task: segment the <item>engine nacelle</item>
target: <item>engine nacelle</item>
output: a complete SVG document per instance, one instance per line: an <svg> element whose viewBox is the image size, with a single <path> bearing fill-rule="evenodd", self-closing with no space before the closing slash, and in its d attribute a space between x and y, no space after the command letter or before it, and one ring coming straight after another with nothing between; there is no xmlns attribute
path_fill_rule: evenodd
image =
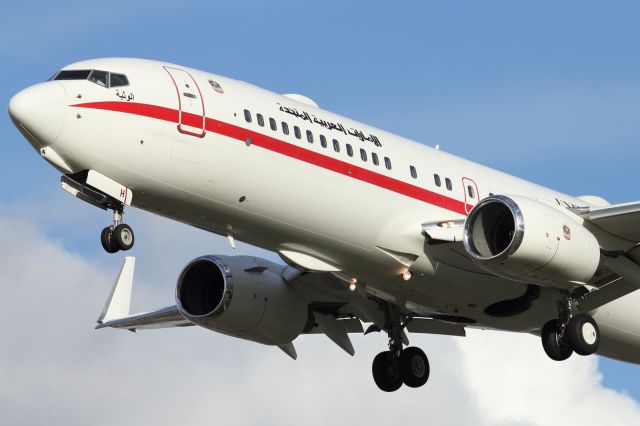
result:
<svg viewBox="0 0 640 426"><path fill-rule="evenodd" d="M586 228L566 214L546 204L529 198L497 195L482 199L470 213L465 224L463 242L468 255L481 267L487 271L499 276L518 281L562 288L568 288L588 282L594 275L600 262L600 248L597 240Z"/></svg>
<svg viewBox="0 0 640 426"><path fill-rule="evenodd" d="M176 288L176 301L178 309L186 318L198 325L227 335L270 345L280 345L290 343L304 330L309 321L309 307L297 290L285 282L280 275L283 267L263 259L245 256L203 256L194 260L187 265L179 276Z"/></svg>

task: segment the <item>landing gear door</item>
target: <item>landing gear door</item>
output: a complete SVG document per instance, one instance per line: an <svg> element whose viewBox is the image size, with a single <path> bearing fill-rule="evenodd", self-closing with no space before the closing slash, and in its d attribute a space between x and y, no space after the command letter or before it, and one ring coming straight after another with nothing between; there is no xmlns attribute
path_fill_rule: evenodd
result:
<svg viewBox="0 0 640 426"><path fill-rule="evenodd" d="M200 90L196 82L189 73L181 69L164 66L171 78L177 91L179 113L178 130L181 133L197 137L204 137L205 133L205 114L204 101Z"/></svg>
<svg viewBox="0 0 640 426"><path fill-rule="evenodd" d="M467 214L469 213L479 200L479 194L476 182L469 178L463 177L462 180L465 199L465 210Z"/></svg>

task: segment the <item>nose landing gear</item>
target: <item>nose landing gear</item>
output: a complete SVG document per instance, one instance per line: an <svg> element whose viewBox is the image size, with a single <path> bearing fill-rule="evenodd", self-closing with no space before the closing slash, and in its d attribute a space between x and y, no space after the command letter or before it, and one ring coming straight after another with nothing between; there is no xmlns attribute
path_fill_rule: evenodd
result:
<svg viewBox="0 0 640 426"><path fill-rule="evenodd" d="M122 207L118 209L114 209L114 214L113 225L105 227L102 231L100 238L102 246L107 253L112 253L129 250L134 246L134 234L132 228L128 225L124 223L124 208Z"/></svg>
<svg viewBox="0 0 640 426"><path fill-rule="evenodd" d="M373 377L376 384L380 389L386 392L392 392L397 390L404 384L410 387L416 388L425 384L429 377L430 369L428 360L426 355L420 348L414 347L403 348L403 330L407 323L401 323L401 314L396 306L385 303L385 319L387 324L384 328L389 337L389 350L380 353L374 358L372 366Z"/></svg>

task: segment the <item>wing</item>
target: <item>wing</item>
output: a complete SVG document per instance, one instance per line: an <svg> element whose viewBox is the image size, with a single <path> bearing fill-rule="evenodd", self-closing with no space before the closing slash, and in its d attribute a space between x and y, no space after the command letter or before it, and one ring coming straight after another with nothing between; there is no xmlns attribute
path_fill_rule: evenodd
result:
<svg viewBox="0 0 640 426"><path fill-rule="evenodd" d="M591 209L581 215L584 219L605 231L620 238L636 243L640 243L640 202L627 203L596 208Z"/></svg>
<svg viewBox="0 0 640 426"><path fill-rule="evenodd" d="M374 323L365 333L385 330L387 325L385 317L386 302L376 298L362 289L355 292L348 291L343 279L337 273L325 272L310 272L299 274L290 275L307 302L315 321L305 334L324 334L343 350L353 356L355 352L348 334L364 332L362 322ZM97 321L97 329L109 327L136 331L140 329L149 329L190 326L195 325L184 317L175 305L145 313L129 314L135 264L135 257L126 257L103 310ZM443 334L457 336L465 336L465 330L463 326L434 318L417 318L403 311L405 318L411 318L405 324L407 330L414 333ZM295 359L297 355L293 343L279 346L285 353ZM409 344L407 336L403 333L404 344Z"/></svg>

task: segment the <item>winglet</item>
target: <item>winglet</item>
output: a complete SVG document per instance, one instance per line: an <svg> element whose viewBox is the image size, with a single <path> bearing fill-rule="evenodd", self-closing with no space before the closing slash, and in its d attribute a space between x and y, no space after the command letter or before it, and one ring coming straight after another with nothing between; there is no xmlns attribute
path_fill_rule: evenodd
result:
<svg viewBox="0 0 640 426"><path fill-rule="evenodd" d="M135 266L135 257L127 256L124 260L122 267L100 316L97 321L99 324L128 316L130 313L130 306L132 289Z"/></svg>

